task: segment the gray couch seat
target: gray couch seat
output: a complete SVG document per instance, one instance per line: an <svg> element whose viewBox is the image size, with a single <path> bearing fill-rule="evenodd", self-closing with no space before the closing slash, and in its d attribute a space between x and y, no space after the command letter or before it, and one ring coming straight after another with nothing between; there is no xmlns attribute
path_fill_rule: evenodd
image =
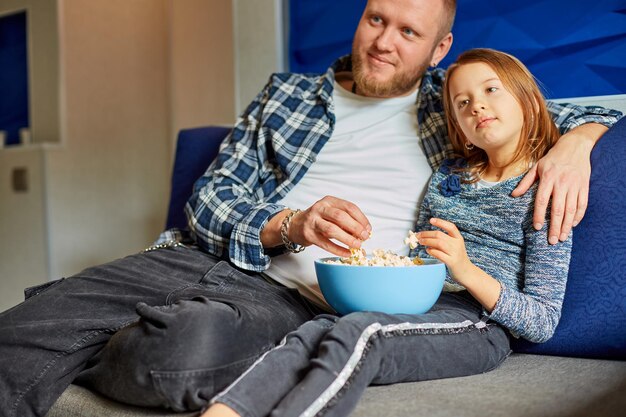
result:
<svg viewBox="0 0 626 417"><path fill-rule="evenodd" d="M499 417L503 416L512 417L619 417L626 416L626 361L572 358L555 356L513 353L498 369L479 375L430 381L369 387L351 417ZM59 399L46 417L197 417L198 413L177 413L133 407L114 402L73 384Z"/></svg>

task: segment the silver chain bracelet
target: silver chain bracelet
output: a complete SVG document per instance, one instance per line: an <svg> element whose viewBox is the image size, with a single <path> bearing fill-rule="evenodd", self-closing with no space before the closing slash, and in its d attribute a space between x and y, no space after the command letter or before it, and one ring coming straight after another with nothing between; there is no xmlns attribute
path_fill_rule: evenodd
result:
<svg viewBox="0 0 626 417"><path fill-rule="evenodd" d="M280 231L281 239L285 248L289 251L293 253L297 253L302 252L306 247L293 242L289 240L288 236L288 232L291 220L297 214L302 211L298 209L296 210L291 210L289 214L284 218L281 224Z"/></svg>
<svg viewBox="0 0 626 417"><path fill-rule="evenodd" d="M183 247L184 245L174 240L169 240L163 243L153 245L147 248L142 251L143 253L150 252L155 250L168 248L179 247Z"/></svg>

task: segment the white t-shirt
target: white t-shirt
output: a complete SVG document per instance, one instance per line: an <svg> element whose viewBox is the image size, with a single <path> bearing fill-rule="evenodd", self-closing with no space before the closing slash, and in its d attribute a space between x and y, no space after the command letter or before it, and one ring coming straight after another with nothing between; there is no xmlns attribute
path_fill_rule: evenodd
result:
<svg viewBox="0 0 626 417"><path fill-rule="evenodd" d="M389 99L367 98L351 93L336 83L333 95L335 108L336 122L332 135L304 176L280 202L291 209L306 209L325 196L330 195L347 200L357 205L368 218L372 226L372 237L362 245L369 254L374 249L391 250L400 255L408 255L408 248L404 243L404 239L415 224L419 206L432 171L417 137L416 99L417 92L409 96ZM314 267L314 260L324 257L335 256L318 247L312 245L299 254L285 254L273 258L266 274L286 286L297 289L306 297L319 304L326 305L317 282Z"/></svg>

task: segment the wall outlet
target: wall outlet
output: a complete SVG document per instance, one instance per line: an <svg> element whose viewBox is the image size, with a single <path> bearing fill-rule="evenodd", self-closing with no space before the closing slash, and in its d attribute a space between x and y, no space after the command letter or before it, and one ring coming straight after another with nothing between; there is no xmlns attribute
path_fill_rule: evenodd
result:
<svg viewBox="0 0 626 417"><path fill-rule="evenodd" d="M28 192L29 187L28 180L28 172L27 168L23 167L19 167L12 170L12 188L14 192L19 193L23 193Z"/></svg>

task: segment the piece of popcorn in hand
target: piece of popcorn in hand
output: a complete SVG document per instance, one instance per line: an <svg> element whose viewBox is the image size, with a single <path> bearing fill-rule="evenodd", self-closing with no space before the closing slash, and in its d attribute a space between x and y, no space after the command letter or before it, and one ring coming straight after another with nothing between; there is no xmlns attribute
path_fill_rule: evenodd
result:
<svg viewBox="0 0 626 417"><path fill-rule="evenodd" d="M417 237L417 233L410 231L409 232L407 239L406 237L404 243L410 247L410 249L414 249L419 245L419 241Z"/></svg>
<svg viewBox="0 0 626 417"><path fill-rule="evenodd" d="M366 252L364 248L349 248L351 255L352 258L354 258L358 259L364 257L366 257Z"/></svg>

